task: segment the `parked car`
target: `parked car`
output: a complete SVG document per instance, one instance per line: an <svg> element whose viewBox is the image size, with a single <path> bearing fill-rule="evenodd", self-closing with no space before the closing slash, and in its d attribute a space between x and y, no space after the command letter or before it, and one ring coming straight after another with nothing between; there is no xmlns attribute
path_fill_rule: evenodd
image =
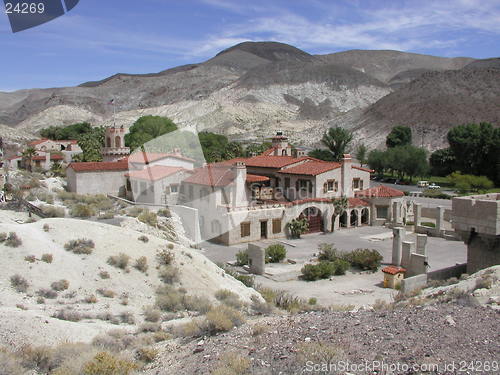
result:
<svg viewBox="0 0 500 375"><path fill-rule="evenodd" d="M442 188L440 186L433 183L431 183L428 187L428 189L438 189Z"/></svg>
<svg viewBox="0 0 500 375"><path fill-rule="evenodd" d="M419 181L418 180L417 185L420 188L424 188L429 186L429 182L427 181Z"/></svg>

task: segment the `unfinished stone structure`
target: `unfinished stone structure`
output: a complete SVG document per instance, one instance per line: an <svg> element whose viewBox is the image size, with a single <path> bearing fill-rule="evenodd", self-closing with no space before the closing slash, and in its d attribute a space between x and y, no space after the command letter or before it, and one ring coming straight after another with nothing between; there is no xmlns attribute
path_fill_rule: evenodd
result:
<svg viewBox="0 0 500 375"><path fill-rule="evenodd" d="M257 245L249 243L248 246L249 272L253 274L260 275L264 274L265 270L265 249Z"/></svg>
<svg viewBox="0 0 500 375"><path fill-rule="evenodd" d="M500 264L500 193L460 197L453 198L452 203L452 224L454 229L468 246L467 255L467 273L473 273L491 266Z"/></svg>
<svg viewBox="0 0 500 375"><path fill-rule="evenodd" d="M393 228L393 240L392 265L399 267L403 267L406 271L405 276L408 277L427 273L427 266L428 262L426 249L427 235L417 234L416 243L408 241L405 241L405 229L401 227Z"/></svg>

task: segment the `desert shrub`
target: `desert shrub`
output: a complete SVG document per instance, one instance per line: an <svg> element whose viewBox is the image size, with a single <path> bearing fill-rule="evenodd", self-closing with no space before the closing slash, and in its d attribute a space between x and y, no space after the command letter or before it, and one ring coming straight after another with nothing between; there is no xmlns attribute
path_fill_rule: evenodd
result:
<svg viewBox="0 0 500 375"><path fill-rule="evenodd" d="M167 247L168 249L173 250L174 248L174 244L170 243L167 245Z"/></svg>
<svg viewBox="0 0 500 375"><path fill-rule="evenodd" d="M308 342L310 343L305 343L299 346L298 349L297 360L302 364L307 362L316 363L337 363L345 358L345 354L343 350L336 345L328 343L318 342Z"/></svg>
<svg viewBox="0 0 500 375"><path fill-rule="evenodd" d="M377 299L373 305L372 304L373 309L377 311L390 310L394 309L394 304L393 304L381 299Z"/></svg>
<svg viewBox="0 0 500 375"><path fill-rule="evenodd" d="M142 222L146 224L151 226L156 227L158 223L158 219L156 213L150 211L145 209L142 213L138 215L137 219Z"/></svg>
<svg viewBox="0 0 500 375"><path fill-rule="evenodd" d="M225 289L220 289L222 290L218 290L215 294L215 298L224 304L231 307L238 309L240 309L243 305L238 295L235 293L229 290Z"/></svg>
<svg viewBox="0 0 500 375"><path fill-rule="evenodd" d="M302 299L287 292L283 291L278 291L274 299L275 306L279 308L290 312L294 312L308 309L307 308L307 305Z"/></svg>
<svg viewBox="0 0 500 375"><path fill-rule="evenodd" d="M244 375L250 373L250 365L251 363L249 359L238 354L234 352L226 352L222 357L216 369L212 373L212 375Z"/></svg>
<svg viewBox="0 0 500 375"><path fill-rule="evenodd" d="M263 324L257 324L252 327L252 336L254 337L259 336L269 331L269 327Z"/></svg>
<svg viewBox="0 0 500 375"><path fill-rule="evenodd" d="M42 255L41 260L46 263L52 263L53 261L53 255L48 253L46 253Z"/></svg>
<svg viewBox="0 0 500 375"><path fill-rule="evenodd" d="M94 242L92 240L84 239L79 239L77 240L72 240L65 244L64 246L65 250L73 252L75 254L90 254L92 253L95 246Z"/></svg>
<svg viewBox="0 0 500 375"><path fill-rule="evenodd" d="M166 266L161 266L158 272L159 276L159 277L164 283L168 284L172 284L178 281L179 279L179 272L177 268L172 265L164 265Z"/></svg>
<svg viewBox="0 0 500 375"><path fill-rule="evenodd" d="M345 275L346 271L350 268L350 263L347 261L343 259L336 259L336 260L332 262L334 264L335 268L334 275Z"/></svg>
<svg viewBox="0 0 500 375"><path fill-rule="evenodd" d="M349 262L353 267L357 267L363 270L369 270L373 272L377 271L381 264L383 257L377 250L371 249L362 249L360 248L344 254L343 258Z"/></svg>
<svg viewBox="0 0 500 375"><path fill-rule="evenodd" d="M157 323L149 322L145 322L138 328L139 332L144 332L142 333L149 332L157 332L161 330L161 324L156 322Z"/></svg>
<svg viewBox="0 0 500 375"><path fill-rule="evenodd" d="M318 249L319 249L318 258L319 261L327 261L331 262L336 260L340 258L341 257L337 249L331 244L325 243L321 243L323 244L319 244Z"/></svg>
<svg viewBox="0 0 500 375"><path fill-rule="evenodd" d="M77 204L73 206L72 207L70 213L72 217L84 218L88 218L94 216L96 213L94 209L91 205L81 203L83 204Z"/></svg>
<svg viewBox="0 0 500 375"><path fill-rule="evenodd" d="M44 205L39 208L41 208L44 215L49 218L54 218L65 217L65 209L61 207L57 207L45 205ZM45 230L45 225L43 230L48 231L48 230L49 229ZM48 224L46 228L49 228Z"/></svg>
<svg viewBox="0 0 500 375"><path fill-rule="evenodd" d="M331 277L334 273L336 269L335 264L332 262L323 261L316 264L307 264L301 269L302 275L302 279L309 281L313 281L321 279L325 279Z"/></svg>
<svg viewBox="0 0 500 375"><path fill-rule="evenodd" d="M147 236L143 235L142 234L139 238L138 236L138 240L143 242L145 243L149 242L149 238Z"/></svg>
<svg viewBox="0 0 500 375"><path fill-rule="evenodd" d="M54 282L51 284L51 288L56 291L61 291L65 290L69 288L69 281L65 280L61 280Z"/></svg>
<svg viewBox="0 0 500 375"><path fill-rule="evenodd" d="M249 260L248 251L244 250L240 251L236 254L236 264L239 266L249 265Z"/></svg>
<svg viewBox="0 0 500 375"><path fill-rule="evenodd" d="M253 275L241 274L233 269L222 264L218 264L219 267L223 269L226 273L244 284L245 286L250 287L254 287L255 282L255 278Z"/></svg>
<svg viewBox="0 0 500 375"><path fill-rule="evenodd" d="M160 320L161 316L161 310L159 310L151 306L149 306L144 309L144 320L150 322L157 322Z"/></svg>
<svg viewBox="0 0 500 375"><path fill-rule="evenodd" d="M49 289L42 288L37 291L37 295L49 299L53 299L57 298L58 294L56 291Z"/></svg>
<svg viewBox="0 0 500 375"><path fill-rule="evenodd" d="M7 233L0 233L0 243L3 243L7 238Z"/></svg>
<svg viewBox="0 0 500 375"><path fill-rule="evenodd" d="M211 302L208 298L199 296L184 296L184 304L186 309L190 311L195 311L203 314L209 311L213 307Z"/></svg>
<svg viewBox="0 0 500 375"><path fill-rule="evenodd" d="M172 335L164 331L159 331L154 333L153 333L152 337L153 339L156 343L169 340L172 339Z"/></svg>
<svg viewBox="0 0 500 375"><path fill-rule="evenodd" d="M284 245L280 244L275 244L268 246L265 250L265 255L266 263L278 263L285 259L287 253L285 248Z"/></svg>
<svg viewBox="0 0 500 375"><path fill-rule="evenodd" d="M25 278L18 274L14 275L10 277L11 286L18 292L22 293L26 292L29 286L28 282Z"/></svg>
<svg viewBox="0 0 500 375"><path fill-rule="evenodd" d="M136 353L136 359L143 362L148 363L152 363L158 354L158 350L149 347L145 347L143 348L139 348Z"/></svg>
<svg viewBox="0 0 500 375"><path fill-rule="evenodd" d="M108 264L124 270L125 269L126 269L128 265L130 260L129 256L123 253L121 253L115 256L110 256L107 260Z"/></svg>
<svg viewBox="0 0 500 375"><path fill-rule="evenodd" d="M90 295L84 298L84 302L88 304L94 304L98 302L98 300L96 296L92 294L93 295Z"/></svg>
<svg viewBox="0 0 500 375"><path fill-rule="evenodd" d="M143 209L138 207L132 207L127 210L127 216L135 217L137 218L143 211Z"/></svg>
<svg viewBox="0 0 500 375"><path fill-rule="evenodd" d="M221 332L226 332L232 329L233 327L238 326L244 323L245 319L242 314L235 309L229 306L221 305L209 311L206 315L206 319L207 329L209 333L214 334Z"/></svg>
<svg viewBox="0 0 500 375"><path fill-rule="evenodd" d="M147 257L143 256L139 258L135 261L134 268L135 268L140 271L145 273L148 269L149 268L148 264Z"/></svg>
<svg viewBox="0 0 500 375"><path fill-rule="evenodd" d="M310 299L309 297L308 304L312 306L313 306L317 304L317 299L313 297L311 297Z"/></svg>
<svg viewBox="0 0 500 375"><path fill-rule="evenodd" d="M15 232L10 232L5 241L4 242L5 245L7 246L16 248L22 245L22 241Z"/></svg>
<svg viewBox="0 0 500 375"><path fill-rule="evenodd" d="M36 262L36 258L35 255L27 255L29 256L25 256L24 260L30 263L32 263Z"/></svg>
<svg viewBox="0 0 500 375"><path fill-rule="evenodd" d="M36 300L37 304L45 304L45 298L40 296L36 298L38 299Z"/></svg>
<svg viewBox="0 0 500 375"><path fill-rule="evenodd" d="M43 229L45 232L49 232L50 228L51 227L47 224L45 224L43 225Z"/></svg>
<svg viewBox="0 0 500 375"><path fill-rule="evenodd" d="M135 324L135 318L133 313L129 311L123 311L125 312L121 312L119 316L122 323L131 325Z"/></svg>
<svg viewBox="0 0 500 375"><path fill-rule="evenodd" d="M137 366L134 362L116 357L109 353L105 352L101 352L94 357L92 361L86 363L83 367L82 371L83 375L127 375L132 373L137 367Z"/></svg>
<svg viewBox="0 0 500 375"><path fill-rule="evenodd" d="M50 347L46 346L37 346L25 345L20 348L17 354L20 358L24 367L46 373L50 370L53 365L53 351Z"/></svg>
<svg viewBox="0 0 500 375"><path fill-rule="evenodd" d="M101 278L102 279L109 279L110 277L110 276L109 272L105 271L101 271L100 270L99 275Z"/></svg>
<svg viewBox="0 0 500 375"><path fill-rule="evenodd" d="M5 351L0 350L0 375L24 375L26 372L22 366L18 358L12 354Z"/></svg>
<svg viewBox="0 0 500 375"><path fill-rule="evenodd" d="M100 294L100 295L106 298L113 298L117 295L116 294L114 291L107 289L106 289L101 288L96 291Z"/></svg>
<svg viewBox="0 0 500 375"><path fill-rule="evenodd" d="M484 288L486 289L490 289L497 280L497 278L494 274L488 273L483 273L476 281L474 290L475 289L480 289Z"/></svg>
<svg viewBox="0 0 500 375"><path fill-rule="evenodd" d="M95 318L100 320L109 322L112 324L118 325L121 322L119 318L108 311L104 312L102 312L98 314L97 314Z"/></svg>
<svg viewBox="0 0 500 375"><path fill-rule="evenodd" d="M172 216L170 210L167 208L162 209L158 210L157 214L158 216L163 217L170 218Z"/></svg>
<svg viewBox="0 0 500 375"><path fill-rule="evenodd" d="M69 309L63 309L65 310L60 310L51 316L60 320L64 320L73 322L77 322L83 319L83 317L79 312Z"/></svg>
<svg viewBox="0 0 500 375"><path fill-rule="evenodd" d="M174 254L171 252L167 250L163 249L164 250L161 250L157 253L156 258L158 262L159 265L165 265L163 266L171 265L174 259Z"/></svg>
<svg viewBox="0 0 500 375"><path fill-rule="evenodd" d="M271 303L267 302L263 302L258 298L256 296L252 296L251 299L252 303L251 305L251 309L257 314L268 314L272 312L273 310L273 306Z"/></svg>
<svg viewBox="0 0 500 375"><path fill-rule="evenodd" d="M184 293L181 293L180 291L169 285L163 285L157 289L156 296L156 306L163 311L171 311L176 312L184 309Z"/></svg>

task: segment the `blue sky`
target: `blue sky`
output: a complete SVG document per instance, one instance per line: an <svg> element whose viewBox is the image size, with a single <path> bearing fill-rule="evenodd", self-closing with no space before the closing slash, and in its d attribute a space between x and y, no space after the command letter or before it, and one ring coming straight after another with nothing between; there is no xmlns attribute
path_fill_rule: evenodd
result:
<svg viewBox="0 0 500 375"><path fill-rule="evenodd" d="M328 53L352 49L391 49L449 57L464 56L483 58L500 56L500 0L411 0L189 0L80 0L80 4L66 15L46 24L20 33L12 34L5 14L0 13L1 78L0 92L24 88L69 86L104 78L118 72L137 73L149 73L184 64L204 61L223 49L243 41L273 40L291 44L313 54Z"/></svg>

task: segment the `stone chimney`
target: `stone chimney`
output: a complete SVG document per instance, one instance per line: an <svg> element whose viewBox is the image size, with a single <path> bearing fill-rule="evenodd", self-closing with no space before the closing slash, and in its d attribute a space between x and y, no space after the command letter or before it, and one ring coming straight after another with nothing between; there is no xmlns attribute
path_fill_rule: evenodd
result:
<svg viewBox="0 0 500 375"><path fill-rule="evenodd" d="M353 197L352 184L352 158L350 154L344 154L342 159L341 174L341 179L342 179L341 183L342 189L341 194L346 197Z"/></svg>
<svg viewBox="0 0 500 375"><path fill-rule="evenodd" d="M234 199L232 201L235 206L244 206L248 200L246 194L246 182L247 172L246 163L239 161L234 164L233 167L235 171L235 182L234 186L233 195Z"/></svg>

